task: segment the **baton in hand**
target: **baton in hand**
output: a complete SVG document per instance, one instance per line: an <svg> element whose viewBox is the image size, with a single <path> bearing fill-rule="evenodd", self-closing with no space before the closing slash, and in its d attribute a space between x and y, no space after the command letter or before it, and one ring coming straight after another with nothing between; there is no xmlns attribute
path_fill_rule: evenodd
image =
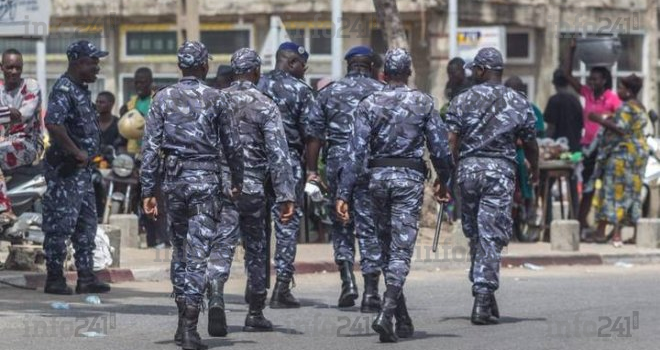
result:
<svg viewBox="0 0 660 350"><path fill-rule="evenodd" d="M433 241L432 250L435 253L437 250L438 243L441 230L443 213L444 211L444 203L438 203L438 209L436 226L435 233Z"/></svg>

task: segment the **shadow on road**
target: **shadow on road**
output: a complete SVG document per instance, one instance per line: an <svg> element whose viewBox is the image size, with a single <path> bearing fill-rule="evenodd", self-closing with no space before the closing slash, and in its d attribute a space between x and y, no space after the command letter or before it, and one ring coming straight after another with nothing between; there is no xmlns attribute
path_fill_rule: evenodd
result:
<svg viewBox="0 0 660 350"><path fill-rule="evenodd" d="M526 318L506 317L502 317L498 320L500 324L513 324L523 322L546 322L548 318ZM446 317L439 320L438 323L449 322L449 321L460 320L470 322L471 318L463 316L460 317L457 316L453 317Z"/></svg>
<svg viewBox="0 0 660 350"><path fill-rule="evenodd" d="M208 346L208 349L218 348L222 347L231 346L242 344L256 344L255 341L242 340L238 340L234 341L229 338L204 338L202 335L202 343ZM165 340L161 341L157 341L153 344L162 345L170 345L179 347L175 345L174 340L170 340L166 341Z"/></svg>

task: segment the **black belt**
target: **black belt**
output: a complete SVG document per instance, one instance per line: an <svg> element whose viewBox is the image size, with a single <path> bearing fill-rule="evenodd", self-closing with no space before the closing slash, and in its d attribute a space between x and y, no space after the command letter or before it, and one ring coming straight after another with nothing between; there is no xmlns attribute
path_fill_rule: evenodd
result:
<svg viewBox="0 0 660 350"><path fill-rule="evenodd" d="M426 174L427 169L425 163L422 159L410 158L378 158L369 160L368 165L369 168L384 167L400 167L407 168L421 172L422 174Z"/></svg>
<svg viewBox="0 0 660 350"><path fill-rule="evenodd" d="M220 172L221 168L218 163L210 162L197 161L179 160L180 165L182 170L203 170L207 171Z"/></svg>

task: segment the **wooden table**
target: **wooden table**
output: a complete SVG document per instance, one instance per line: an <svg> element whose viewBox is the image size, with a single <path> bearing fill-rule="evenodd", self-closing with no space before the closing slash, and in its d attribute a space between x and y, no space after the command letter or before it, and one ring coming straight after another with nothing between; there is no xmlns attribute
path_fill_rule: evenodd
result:
<svg viewBox="0 0 660 350"><path fill-rule="evenodd" d="M541 185L543 200L542 204L541 233L545 241L549 240L549 234L546 238L546 232L550 229L547 226L546 221L549 211L553 209L547 205L551 190L550 186L551 180L556 180L558 185L561 214L561 218L565 219L562 184L562 178L566 178L570 186L571 182L570 180L574 173L577 164L568 161L558 160L551 160L549 161L539 161L539 168L543 181ZM574 219L577 215L577 208L574 208L570 188L567 193L568 205L568 219Z"/></svg>

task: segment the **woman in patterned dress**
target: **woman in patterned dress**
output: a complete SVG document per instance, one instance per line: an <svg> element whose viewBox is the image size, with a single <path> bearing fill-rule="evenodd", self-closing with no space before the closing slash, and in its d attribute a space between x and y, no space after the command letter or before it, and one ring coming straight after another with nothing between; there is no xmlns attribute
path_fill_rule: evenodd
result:
<svg viewBox="0 0 660 350"><path fill-rule="evenodd" d="M624 103L611 117L592 113L588 118L604 127L595 171L590 183L595 189L593 204L595 211L595 217L598 224L598 236L603 237L607 224L615 226L610 236L615 247L619 247L623 245L621 238L621 229L623 225L635 225L641 214L641 200L640 196L643 177L649 153L648 148L643 131L648 119L644 106L638 101L637 96L642 87L642 79L634 74L619 80L617 94Z"/></svg>

